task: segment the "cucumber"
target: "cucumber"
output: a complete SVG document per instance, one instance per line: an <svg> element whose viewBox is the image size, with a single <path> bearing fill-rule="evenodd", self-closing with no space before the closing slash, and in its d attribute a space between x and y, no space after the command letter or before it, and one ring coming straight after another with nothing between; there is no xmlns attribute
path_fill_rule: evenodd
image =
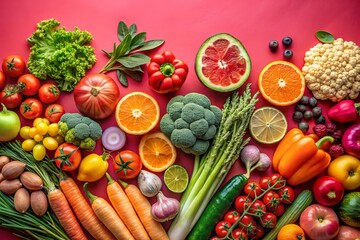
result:
<svg viewBox="0 0 360 240"><path fill-rule="evenodd" d="M301 214L305 209L307 207L312 203L313 197L312 192L309 190L303 190L298 196L291 205L278 220L277 224L276 225L263 239L264 240L273 240L277 239L277 236L279 232L282 227L288 224L295 223L299 218Z"/></svg>

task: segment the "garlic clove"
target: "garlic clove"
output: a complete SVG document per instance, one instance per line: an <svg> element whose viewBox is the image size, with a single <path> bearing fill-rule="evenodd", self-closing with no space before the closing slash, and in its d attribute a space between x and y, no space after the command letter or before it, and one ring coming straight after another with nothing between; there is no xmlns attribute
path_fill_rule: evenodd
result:
<svg viewBox="0 0 360 240"><path fill-rule="evenodd" d="M140 190L144 196L148 197L152 197L159 193L159 190L160 192L162 186L162 182L160 178L157 175L145 170L141 170L138 176L138 185Z"/></svg>

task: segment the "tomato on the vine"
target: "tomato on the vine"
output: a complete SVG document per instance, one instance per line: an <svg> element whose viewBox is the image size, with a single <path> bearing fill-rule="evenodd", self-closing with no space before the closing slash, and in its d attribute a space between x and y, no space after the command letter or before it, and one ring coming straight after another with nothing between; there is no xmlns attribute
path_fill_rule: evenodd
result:
<svg viewBox="0 0 360 240"><path fill-rule="evenodd" d="M237 240L246 240L248 239L246 234L247 233L238 228L235 228L232 232L232 239Z"/></svg>
<svg viewBox="0 0 360 240"><path fill-rule="evenodd" d="M18 87L20 88L23 95L28 96L33 96L37 94L41 84L40 81L35 75L31 74L24 74L19 77L17 83L18 83Z"/></svg>
<svg viewBox="0 0 360 240"><path fill-rule="evenodd" d="M49 122L53 123L57 123L59 122L61 117L65 112L64 107L62 105L58 104L50 104L45 110L45 116L49 121Z"/></svg>
<svg viewBox="0 0 360 240"><path fill-rule="evenodd" d="M256 223L252 216L248 214L245 214L241 219L239 223L239 225L240 229L246 231L244 232L248 232L252 231L257 224Z"/></svg>
<svg viewBox="0 0 360 240"><path fill-rule="evenodd" d="M269 208L268 207L268 211L274 213L275 216L279 217L279 216L283 215L284 211L285 213L285 208L284 204L280 202L280 204L279 202L276 206Z"/></svg>
<svg viewBox="0 0 360 240"><path fill-rule="evenodd" d="M289 186L285 186L279 190L278 189L278 193L281 199L282 203L286 204L290 204L294 201L295 197L295 192L293 188Z"/></svg>
<svg viewBox="0 0 360 240"><path fill-rule="evenodd" d="M242 213L248 208L252 201L252 199L250 197L246 196L242 195L244 196L238 196L235 201L235 206L236 210L240 213Z"/></svg>
<svg viewBox="0 0 360 240"><path fill-rule="evenodd" d="M142 163L140 158L138 154L130 150L124 150L120 152L119 152L114 159L113 164L114 169L117 175L120 179L132 179L138 176L138 175L142 168Z"/></svg>
<svg viewBox="0 0 360 240"><path fill-rule="evenodd" d="M264 203L260 200L255 200L251 206L249 212L252 214L254 214L259 217L263 216L266 212L266 207Z"/></svg>
<svg viewBox="0 0 360 240"><path fill-rule="evenodd" d="M270 186L271 186L275 188L280 188L284 186L285 186L285 179L280 174L276 173L275 173L270 176Z"/></svg>
<svg viewBox="0 0 360 240"><path fill-rule="evenodd" d="M78 147L72 144L68 143L64 143L60 145L59 145L56 150L54 155L55 161L56 164L58 168L62 168L63 171L72 171L76 170L79 166L82 159L81 154L81 152Z"/></svg>
<svg viewBox="0 0 360 240"><path fill-rule="evenodd" d="M0 93L0 103L2 103L7 107L5 108L12 109L16 108L21 104L22 100L22 93L18 92L16 89L16 85L14 84L8 84Z"/></svg>
<svg viewBox="0 0 360 240"><path fill-rule="evenodd" d="M281 201L280 196L279 198L279 194L272 190L268 190L264 195L262 199L263 203L265 204L267 209L270 208L275 208Z"/></svg>
<svg viewBox="0 0 360 240"><path fill-rule="evenodd" d="M20 76L24 73L26 66L26 64L24 60L21 56L17 55L10 55L6 57L5 58L2 63L2 69L5 75L10 76L8 77L15 78Z"/></svg>
<svg viewBox="0 0 360 240"><path fill-rule="evenodd" d="M40 117L43 111L43 107L42 103L38 100L34 98L27 98L21 103L20 108L20 112L22 116L26 119L32 120L36 118Z"/></svg>
<svg viewBox="0 0 360 240"><path fill-rule="evenodd" d="M39 97L42 102L47 104L52 103L56 101L60 98L60 91L58 87L55 84L51 83L44 83L39 89L38 93Z"/></svg>
<svg viewBox="0 0 360 240"><path fill-rule="evenodd" d="M229 222L225 221L221 221L219 222L218 222L215 228L215 231L218 237L222 238L226 236L231 226L231 224Z"/></svg>
<svg viewBox="0 0 360 240"><path fill-rule="evenodd" d="M277 222L277 218L274 214L270 212L266 212L260 219L260 225L266 228L274 228Z"/></svg>
<svg viewBox="0 0 360 240"><path fill-rule="evenodd" d="M261 239L264 235L265 232L262 226L258 225L256 225L251 232L248 232L248 237L251 239Z"/></svg>
<svg viewBox="0 0 360 240"><path fill-rule="evenodd" d="M5 87L6 83L6 78L5 74L1 71L0 72L0 90L1 90Z"/></svg>
<svg viewBox="0 0 360 240"><path fill-rule="evenodd" d="M225 214L224 219L224 220L230 222L228 223L234 224L240 217L240 213L235 210L230 210L232 211L229 211Z"/></svg>
<svg viewBox="0 0 360 240"><path fill-rule="evenodd" d="M266 176L265 177L261 177L259 181L259 184L261 188L263 191L267 189L268 189L271 184L270 177Z"/></svg>
<svg viewBox="0 0 360 240"><path fill-rule="evenodd" d="M254 198L262 193L262 191L259 183L255 181L249 181L244 187L244 192L249 196L252 198Z"/></svg>

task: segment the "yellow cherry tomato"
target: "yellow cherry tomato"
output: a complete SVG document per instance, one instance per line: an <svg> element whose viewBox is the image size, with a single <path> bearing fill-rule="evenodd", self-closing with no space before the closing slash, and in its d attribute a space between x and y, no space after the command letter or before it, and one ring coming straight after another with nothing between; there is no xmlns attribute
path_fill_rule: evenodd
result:
<svg viewBox="0 0 360 240"><path fill-rule="evenodd" d="M48 134L49 136L54 137L58 135L58 129L59 131L58 124L56 123L51 123L48 127Z"/></svg>
<svg viewBox="0 0 360 240"><path fill-rule="evenodd" d="M51 124L50 123L50 121L46 118L42 118L42 121L47 125Z"/></svg>
<svg viewBox="0 0 360 240"><path fill-rule="evenodd" d="M48 125L46 123L42 122L40 123L38 125L37 124L35 128L36 128L38 134L44 135L47 134L48 130Z"/></svg>
<svg viewBox="0 0 360 240"><path fill-rule="evenodd" d="M39 161L43 160L46 154L46 150L43 144L38 143L38 144L35 145L33 149L33 156L35 159L35 160Z"/></svg>
<svg viewBox="0 0 360 240"><path fill-rule="evenodd" d="M33 149L36 144L35 140L31 139L27 139L22 142L22 147L25 151L29 152L29 151L33 150Z"/></svg>
<svg viewBox="0 0 360 240"><path fill-rule="evenodd" d="M58 142L59 146L62 142L63 144L65 140L63 139L65 138L60 135L57 135L53 138Z"/></svg>
<svg viewBox="0 0 360 240"><path fill-rule="evenodd" d="M43 118L39 117L37 118L35 118L33 122L33 126L36 127L39 123L43 122Z"/></svg>
<svg viewBox="0 0 360 240"><path fill-rule="evenodd" d="M24 126L22 127L21 128L19 133L21 137L21 138L26 139L32 138L29 136L30 126Z"/></svg>
<svg viewBox="0 0 360 240"><path fill-rule="evenodd" d="M56 150L59 144L58 143L53 137L46 137L42 140L44 141L42 142L46 149L51 150Z"/></svg>
<svg viewBox="0 0 360 240"><path fill-rule="evenodd" d="M37 142L41 142L43 139L44 138L43 135L37 134L32 138Z"/></svg>
<svg viewBox="0 0 360 240"><path fill-rule="evenodd" d="M37 129L35 127L31 127L29 130L29 134L28 132L30 138L34 138L34 137L37 133Z"/></svg>

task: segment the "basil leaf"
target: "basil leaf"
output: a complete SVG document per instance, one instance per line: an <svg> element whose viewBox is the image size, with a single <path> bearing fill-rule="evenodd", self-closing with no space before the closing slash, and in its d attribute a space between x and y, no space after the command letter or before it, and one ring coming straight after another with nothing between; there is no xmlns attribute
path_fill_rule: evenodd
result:
<svg viewBox="0 0 360 240"><path fill-rule="evenodd" d="M332 43L334 41L334 37L331 33L324 31L317 31L316 34L317 39L321 42L326 43Z"/></svg>
<svg viewBox="0 0 360 240"><path fill-rule="evenodd" d="M123 40L119 45L116 50L116 53L115 53L117 57L116 58L120 57L124 55L129 51L131 44L131 35L129 34L127 34Z"/></svg>
<svg viewBox="0 0 360 240"><path fill-rule="evenodd" d="M127 71L137 72L135 71L143 73L144 72L142 68L140 67L142 66L138 66L131 68L127 68L121 65L120 64L119 69L124 72Z"/></svg>
<svg viewBox="0 0 360 240"><path fill-rule="evenodd" d="M117 29L118 35L118 37L121 42L125 37L128 33L129 35L129 30L126 24L122 21L120 21L118 25L118 31Z"/></svg>
<svg viewBox="0 0 360 240"><path fill-rule="evenodd" d="M145 41L146 37L146 33L144 32L140 32L142 33L138 33L135 37L133 37L131 44L130 50L132 50L143 45Z"/></svg>
<svg viewBox="0 0 360 240"><path fill-rule="evenodd" d="M128 87L128 81L124 73L123 73L119 70L117 70L117 75L118 79L122 86L127 87Z"/></svg>
<svg viewBox="0 0 360 240"><path fill-rule="evenodd" d="M128 68L131 68L135 67L140 66L149 62L151 58L146 55L142 54L135 54L130 56L125 56L118 59L117 62L118 62L124 66Z"/></svg>
<svg viewBox="0 0 360 240"><path fill-rule="evenodd" d="M130 35L133 37L135 36L137 31L137 27L136 24L132 24L132 26L131 24L128 30Z"/></svg>
<svg viewBox="0 0 360 240"><path fill-rule="evenodd" d="M138 52L142 51L151 50L156 48L162 45L165 42L162 40L148 40L150 41L146 41L143 46L138 49L132 52Z"/></svg>
<svg viewBox="0 0 360 240"><path fill-rule="evenodd" d="M138 82L141 82L144 74L142 70L142 72L138 71L136 71L124 70L123 72L127 75L133 79Z"/></svg>

